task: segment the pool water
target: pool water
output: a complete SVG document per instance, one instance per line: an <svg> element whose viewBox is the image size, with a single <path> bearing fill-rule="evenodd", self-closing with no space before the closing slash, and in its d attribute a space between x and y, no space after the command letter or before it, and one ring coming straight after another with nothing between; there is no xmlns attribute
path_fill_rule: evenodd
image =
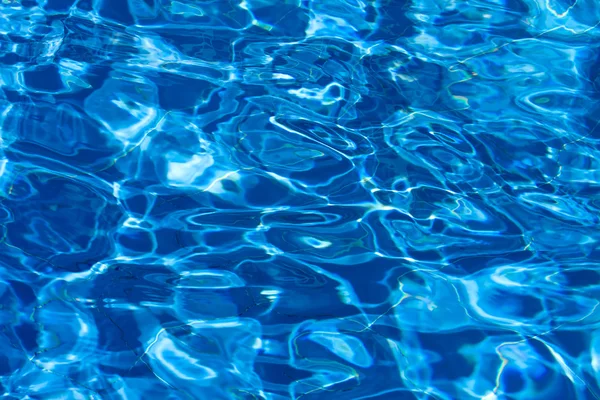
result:
<svg viewBox="0 0 600 400"><path fill-rule="evenodd" d="M600 8L596 0L3 0L0 5L0 399L153 399L376 400L399 399L563 400L600 398Z"/></svg>

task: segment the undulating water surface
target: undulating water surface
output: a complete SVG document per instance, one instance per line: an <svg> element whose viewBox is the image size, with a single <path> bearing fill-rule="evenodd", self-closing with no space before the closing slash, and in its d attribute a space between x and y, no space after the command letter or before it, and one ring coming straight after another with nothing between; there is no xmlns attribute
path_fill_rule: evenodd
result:
<svg viewBox="0 0 600 400"><path fill-rule="evenodd" d="M0 399L121 399L125 400L226 399L400 399L563 400L600 399L600 4L595 0L3 0L0 4Z"/></svg>

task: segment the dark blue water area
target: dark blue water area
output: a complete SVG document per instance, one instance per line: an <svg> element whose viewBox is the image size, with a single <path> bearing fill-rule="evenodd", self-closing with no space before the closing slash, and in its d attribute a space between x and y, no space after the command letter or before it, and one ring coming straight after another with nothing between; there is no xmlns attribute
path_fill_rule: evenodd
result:
<svg viewBox="0 0 600 400"><path fill-rule="evenodd" d="M0 2L0 399L223 400L231 399L440 400L577 400L600 399L600 8L596 0L4 0Z"/></svg>

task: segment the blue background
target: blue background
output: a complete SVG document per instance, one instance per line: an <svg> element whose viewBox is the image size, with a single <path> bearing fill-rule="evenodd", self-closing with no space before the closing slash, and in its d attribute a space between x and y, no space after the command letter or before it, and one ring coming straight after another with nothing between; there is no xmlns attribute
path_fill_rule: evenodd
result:
<svg viewBox="0 0 600 400"><path fill-rule="evenodd" d="M7 399L482 399L592 399L600 397L599 262L600 116L600 8L595 0L276 0L5 0L0 6L0 395Z"/></svg>

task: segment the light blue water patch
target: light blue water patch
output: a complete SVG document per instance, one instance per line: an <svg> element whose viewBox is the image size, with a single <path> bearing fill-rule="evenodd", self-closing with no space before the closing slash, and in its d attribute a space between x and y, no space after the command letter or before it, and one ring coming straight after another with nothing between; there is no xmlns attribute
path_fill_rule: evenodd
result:
<svg viewBox="0 0 600 400"><path fill-rule="evenodd" d="M239 0L2 0L0 7L0 397L8 399L255 399L584 400L600 398L600 274L599 219L600 199L600 9L594 0Z"/></svg>

